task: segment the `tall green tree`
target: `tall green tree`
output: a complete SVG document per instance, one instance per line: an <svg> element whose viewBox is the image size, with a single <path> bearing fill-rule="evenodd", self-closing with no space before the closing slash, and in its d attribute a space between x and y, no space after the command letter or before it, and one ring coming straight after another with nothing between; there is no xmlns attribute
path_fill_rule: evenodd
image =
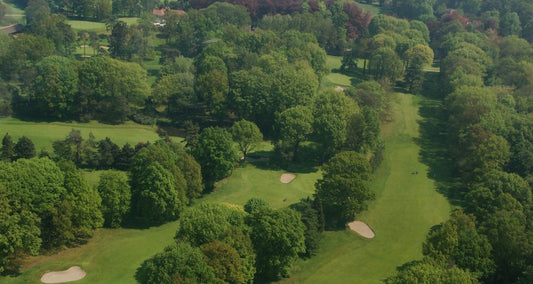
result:
<svg viewBox="0 0 533 284"><path fill-rule="evenodd" d="M97 189L102 200L101 209L104 220L104 226L114 228L120 227L130 209L131 195L131 191L127 176L124 172L109 170L111 171L106 171L101 174Z"/></svg>
<svg viewBox="0 0 533 284"><path fill-rule="evenodd" d="M370 166L368 160L361 154L351 151L337 153L323 168L323 177L315 184L316 190L315 195L321 200L326 220L326 226L329 228L339 228L345 226L346 222L352 221L356 215L367 208L367 202L375 198L375 194L370 190L369 185L371 174Z"/></svg>
<svg viewBox="0 0 533 284"><path fill-rule="evenodd" d="M244 119L234 123L230 130L234 140L238 145L239 150L242 152L244 157L251 151L255 149L259 143L263 141L263 136L261 132L255 123L248 121Z"/></svg>
<svg viewBox="0 0 533 284"><path fill-rule="evenodd" d="M14 149L15 144L12 139L10 135L7 133L3 136L2 142L2 146L0 149L1 156L0 157L2 161L10 162L14 157L15 156Z"/></svg>
<svg viewBox="0 0 533 284"><path fill-rule="evenodd" d="M234 168L238 160L238 155L232 140L231 134L222 128L209 127L203 130L196 145L192 151L193 155L201 166L203 179L207 188L210 189L214 186L214 182L230 175Z"/></svg>
<svg viewBox="0 0 533 284"><path fill-rule="evenodd" d="M300 144L309 138L313 131L313 117L311 109L305 106L295 106L284 111L277 117L275 127L279 134L279 139L282 141L280 146L282 150L290 149L290 155L292 156L292 160L297 160Z"/></svg>
<svg viewBox="0 0 533 284"><path fill-rule="evenodd" d="M304 238L305 227L300 218L299 213L291 209L287 208L275 210L267 207L262 207L251 214L247 222L252 229L251 237L257 256L257 260L256 264L257 270L257 279L268 280L278 280L283 277L288 277L293 263L297 258L299 253L305 252L305 236Z"/></svg>
<svg viewBox="0 0 533 284"><path fill-rule="evenodd" d="M137 270L135 277L139 283L147 284L152 283L170 284L173 283L214 283L216 279L212 268L205 261L200 249L191 247L188 243L181 242L165 247L164 251L143 262Z"/></svg>
<svg viewBox="0 0 533 284"><path fill-rule="evenodd" d="M29 159L35 157L36 153L35 147L33 143L30 139L25 136L22 136L13 148L16 159L25 158L25 159Z"/></svg>

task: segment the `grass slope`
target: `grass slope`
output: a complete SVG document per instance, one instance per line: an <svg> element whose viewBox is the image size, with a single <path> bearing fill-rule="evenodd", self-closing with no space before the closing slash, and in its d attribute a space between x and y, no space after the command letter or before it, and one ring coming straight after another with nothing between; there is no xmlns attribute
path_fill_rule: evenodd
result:
<svg viewBox="0 0 533 284"><path fill-rule="evenodd" d="M431 227L447 219L451 208L446 198L437 192L434 181L427 177L428 167L419 161L420 148L414 141L419 134L417 121L421 119L418 115L419 98L404 94L398 94L393 121L385 126L383 132L386 144L386 157L377 172L372 186L378 196L368 209L357 218L367 223L377 233L373 240L365 240L349 230L325 233L319 254L311 259L296 264L292 277L285 282L304 283L379 283L394 273L396 268L406 262L422 258L421 245ZM414 170L418 171L418 175L410 174Z"/></svg>
<svg viewBox="0 0 533 284"><path fill-rule="evenodd" d="M321 176L319 172L303 173L296 173L296 178L288 184L284 184L280 182L280 176L287 171L279 169L262 169L250 163L246 163L241 167L235 170L231 177L218 183L216 190L203 198L200 201L229 203L239 205L244 205L248 199L254 197L261 198L269 202L273 207L278 208L287 206L309 196L311 197L314 192L314 184Z"/></svg>
<svg viewBox="0 0 533 284"><path fill-rule="evenodd" d="M23 121L9 117L4 118L0 118L0 136L3 137L7 131L15 142L23 135L31 139L34 142L37 152L44 148L52 151L52 142L58 140L64 139L72 129L80 130L83 138L87 140L91 131L97 141L109 136L113 142L120 146L128 142L133 146L139 142L154 141L158 139L155 127L142 125L131 122L119 125L112 125L102 124L97 122L83 123L71 122L73 123L61 122L35 122Z"/></svg>
<svg viewBox="0 0 533 284"><path fill-rule="evenodd" d="M56 255L34 257L27 260L33 267L27 270L21 275L17 277L0 277L0 282L8 284L21 283L38 283L41 276L47 271L64 270L74 265L80 265L87 273L87 277L75 283L88 283L136 283L134 276L136 270L144 260L161 251L166 246L172 243L177 226L177 222L172 222L161 226L143 230L135 229L101 229L96 231L95 235L86 245L62 251Z"/></svg>

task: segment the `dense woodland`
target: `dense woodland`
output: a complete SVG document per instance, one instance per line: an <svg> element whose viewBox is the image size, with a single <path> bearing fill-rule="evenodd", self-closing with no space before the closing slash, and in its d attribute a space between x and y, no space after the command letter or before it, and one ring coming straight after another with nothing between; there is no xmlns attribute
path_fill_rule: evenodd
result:
<svg viewBox="0 0 533 284"><path fill-rule="evenodd" d="M7 132L2 140L0 170L0 271L14 272L21 257L86 242L98 227L153 226L179 219L175 243L144 262L135 275L140 283L237 283L278 280L290 275L292 263L299 257L310 258L317 252L321 231L339 229L365 209L375 195L368 186L374 169L379 165L385 150L380 138L381 123L388 119L395 90L443 99L441 135L448 146L443 154L453 166L453 181L447 194L459 204L448 221L433 228L422 246L424 259L405 264L387 283L533 283L533 200L531 190L533 182L533 96L533 2L525 0L426 0L366 1L380 7L382 14L372 15L351 1L172 1L168 2L89 0L76 1L12 0L27 13L24 31L15 37L0 33L0 114L28 120L63 121L91 121L119 124L128 120L160 126L161 141L119 146L108 138L98 141L75 130L53 144L53 153L36 149L26 136L14 142ZM251 198L243 208L214 204L188 205L214 188L216 182L230 175L242 156L246 157L264 138L273 142L277 164L306 163L322 167L323 177L317 181L315 195L283 209L273 209L264 200ZM326 73L326 54L343 55L340 71L360 79L342 92L320 86ZM105 21L107 33L73 31L66 19ZM79 169L104 169L98 187L90 187ZM164 25L157 26L151 9L169 7L164 17ZM95 51L90 57L73 55L76 46L83 43ZM173 142L167 132L179 130L186 143ZM118 20L119 15L140 17L134 26ZM440 73L426 72L433 63L440 65ZM149 69L146 63L155 60L161 68Z"/></svg>

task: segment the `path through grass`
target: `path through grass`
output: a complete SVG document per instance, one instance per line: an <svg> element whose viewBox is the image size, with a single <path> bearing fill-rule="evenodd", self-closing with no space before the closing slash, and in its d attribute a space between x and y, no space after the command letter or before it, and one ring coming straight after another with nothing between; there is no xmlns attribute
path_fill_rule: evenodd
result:
<svg viewBox="0 0 533 284"><path fill-rule="evenodd" d="M383 132L386 144L386 158L376 173L373 188L377 194L376 200L370 204L369 209L357 218L367 223L377 233L373 240L365 240L349 230L325 233L319 254L309 260L297 262L292 277L285 282L302 283L379 283L394 273L397 267L407 262L422 258L421 245L431 227L447 219L451 208L445 197L438 193L433 180L428 178L428 167L419 161L420 148L414 141L419 135L417 120L421 119L418 115L420 98L405 94L397 94L397 100L395 104L393 121L385 126ZM418 174L410 173L418 170Z"/></svg>

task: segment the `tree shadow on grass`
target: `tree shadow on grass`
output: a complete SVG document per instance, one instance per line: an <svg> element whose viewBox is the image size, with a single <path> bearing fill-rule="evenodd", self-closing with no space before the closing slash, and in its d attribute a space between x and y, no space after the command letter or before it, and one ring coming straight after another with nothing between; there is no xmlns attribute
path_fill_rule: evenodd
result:
<svg viewBox="0 0 533 284"><path fill-rule="evenodd" d="M266 170L274 170L276 171L281 170L294 173L312 173L318 171L319 164L315 159L311 159L307 158L306 151L305 147L302 147L301 156L300 161L292 162L294 161L286 161L279 158L274 151L256 151L250 154L246 159L245 163L249 163L259 169Z"/></svg>
<svg viewBox="0 0 533 284"><path fill-rule="evenodd" d="M414 140L420 147L419 160L429 167L428 177L434 180L437 187L438 192L446 196L451 204L455 206L460 206L462 198L459 184L460 184L454 164L450 156L448 143L447 118L448 114L444 108L442 99L438 99L440 96L433 93L429 94L425 92L421 101L420 99L419 115L423 118L418 121L419 125L420 136ZM436 90L429 84L425 84L426 90L431 91ZM429 78L432 80L436 78Z"/></svg>

